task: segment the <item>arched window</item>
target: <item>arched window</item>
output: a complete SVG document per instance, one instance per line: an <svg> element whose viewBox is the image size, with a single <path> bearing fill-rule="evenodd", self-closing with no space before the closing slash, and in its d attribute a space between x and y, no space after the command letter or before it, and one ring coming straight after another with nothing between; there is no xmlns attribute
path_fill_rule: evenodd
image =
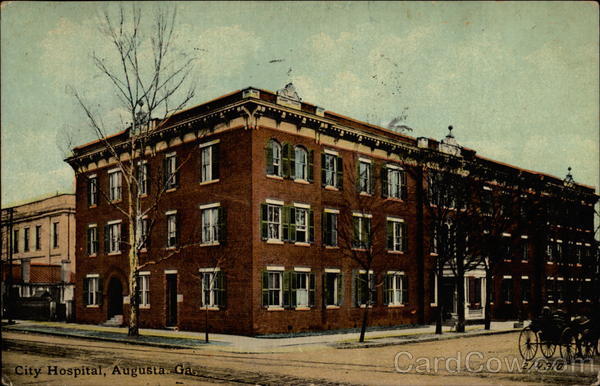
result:
<svg viewBox="0 0 600 386"><path fill-rule="evenodd" d="M296 179L307 180L307 176L308 156L306 149L300 146L295 146L295 171L294 175Z"/></svg>
<svg viewBox="0 0 600 386"><path fill-rule="evenodd" d="M275 139L271 139L267 147L266 152L267 170L267 174L270 175L281 176L281 146Z"/></svg>

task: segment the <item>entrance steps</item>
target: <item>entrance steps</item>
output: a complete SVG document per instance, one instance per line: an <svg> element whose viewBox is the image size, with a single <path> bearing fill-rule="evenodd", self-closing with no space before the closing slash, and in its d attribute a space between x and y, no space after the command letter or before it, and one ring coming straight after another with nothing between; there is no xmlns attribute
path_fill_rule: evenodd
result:
<svg viewBox="0 0 600 386"><path fill-rule="evenodd" d="M123 325L123 315L114 315L112 318L101 324L104 326L111 327L119 327Z"/></svg>

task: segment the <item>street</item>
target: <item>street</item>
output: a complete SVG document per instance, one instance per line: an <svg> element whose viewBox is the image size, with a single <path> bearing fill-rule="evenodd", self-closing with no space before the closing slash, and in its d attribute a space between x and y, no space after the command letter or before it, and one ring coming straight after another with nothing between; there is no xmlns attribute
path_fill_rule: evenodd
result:
<svg viewBox="0 0 600 386"><path fill-rule="evenodd" d="M596 380L599 365L592 366L588 363L582 366L562 367L546 362L534 364L533 368L524 367L517 350L517 333L455 339L442 341L368 348L338 349L331 347L297 347L291 351L272 353L235 353L220 351L214 345L200 350L169 349L4 331L2 371L15 385L36 384L60 385L83 384L95 385L118 384L148 384L157 385L225 383L270 384L487 384L495 383L510 384L591 384Z"/></svg>

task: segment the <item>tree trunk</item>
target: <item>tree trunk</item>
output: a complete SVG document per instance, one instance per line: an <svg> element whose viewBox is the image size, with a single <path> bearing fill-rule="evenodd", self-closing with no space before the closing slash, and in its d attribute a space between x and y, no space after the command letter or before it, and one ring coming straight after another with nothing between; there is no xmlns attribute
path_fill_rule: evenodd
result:
<svg viewBox="0 0 600 386"><path fill-rule="evenodd" d="M138 292L136 276L136 270L131 268L130 269L129 282L130 292L129 290L130 298L130 311L128 331L128 336L134 337L138 337L139 335L138 319L139 313L138 297L137 294Z"/></svg>
<svg viewBox="0 0 600 386"><path fill-rule="evenodd" d="M490 305L492 289L493 282L491 270L490 268L486 268L486 277L485 296L486 302L485 300L484 313L484 330L490 330L491 326L491 305Z"/></svg>
<svg viewBox="0 0 600 386"><path fill-rule="evenodd" d="M437 293L437 308L436 327L435 334L442 334L443 314L444 308L443 310L442 295L442 278L441 274L443 274L443 270L438 270L437 277L438 283L436 291Z"/></svg>
<svg viewBox="0 0 600 386"><path fill-rule="evenodd" d="M368 318L369 304L367 304L364 309L363 313L363 317L361 326L361 330L359 340L360 343L364 343L367 326L368 320Z"/></svg>
<svg viewBox="0 0 600 386"><path fill-rule="evenodd" d="M464 258L462 254L457 255L457 275L456 280L457 302L457 313L458 319L456 327L456 332L465 332L465 275Z"/></svg>
<svg viewBox="0 0 600 386"><path fill-rule="evenodd" d="M206 307L205 314L205 343L209 343L209 329L208 316L209 310L208 312L208 307Z"/></svg>

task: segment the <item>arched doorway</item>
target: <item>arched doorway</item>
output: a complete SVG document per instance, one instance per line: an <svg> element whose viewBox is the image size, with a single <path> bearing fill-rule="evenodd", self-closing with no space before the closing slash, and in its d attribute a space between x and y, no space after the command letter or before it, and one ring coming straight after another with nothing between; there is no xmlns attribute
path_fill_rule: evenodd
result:
<svg viewBox="0 0 600 386"><path fill-rule="evenodd" d="M109 319L116 315L123 315L123 287L120 280L115 277L112 277L109 283L108 290L108 319Z"/></svg>

